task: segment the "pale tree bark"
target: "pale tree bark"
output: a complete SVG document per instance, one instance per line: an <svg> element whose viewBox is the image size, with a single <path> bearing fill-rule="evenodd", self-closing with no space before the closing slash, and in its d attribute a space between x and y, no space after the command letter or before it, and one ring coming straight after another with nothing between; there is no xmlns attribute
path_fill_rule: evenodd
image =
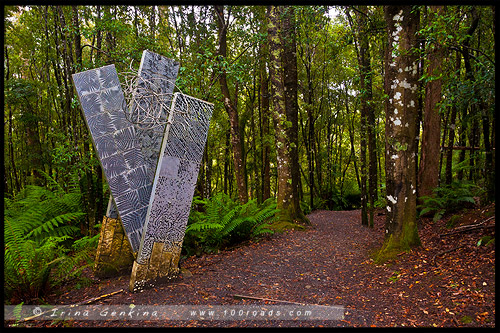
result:
<svg viewBox="0 0 500 333"><path fill-rule="evenodd" d="M416 143L415 138L416 132L418 79L417 74L417 58L414 52L417 46L416 34L419 17L418 12L414 11L411 6L384 6L384 12L387 25L388 43L386 50L385 69L385 91L388 96L385 106L386 119L385 126L385 137L386 155L385 159L387 207L385 234L385 243L379 254L379 261L384 257L420 244L417 228L416 211Z"/></svg>
<svg viewBox="0 0 500 333"><path fill-rule="evenodd" d="M427 75L429 79L425 87L425 93L423 123L423 127L421 145L421 156L418 174L418 196L428 196L432 195L432 190L439 185L440 136L441 120L438 103L441 101L442 81L440 75L445 50L440 44L435 43L433 49L429 52L428 57ZM431 6L430 8L434 15L440 15L442 10L442 6Z"/></svg>
<svg viewBox="0 0 500 333"><path fill-rule="evenodd" d="M276 149L277 157L277 171L278 175L277 186L277 207L280 211L278 215L279 221L292 222L309 222L303 218L303 214L294 197L292 161L292 154L291 149L293 145L288 135L292 124L287 118L285 98L284 69L283 60L283 42L281 38L281 23L280 18L286 16L281 7L269 6L267 9L268 39L269 51L270 56L269 69L273 107L272 115L275 128ZM290 87L290 81L287 86Z"/></svg>

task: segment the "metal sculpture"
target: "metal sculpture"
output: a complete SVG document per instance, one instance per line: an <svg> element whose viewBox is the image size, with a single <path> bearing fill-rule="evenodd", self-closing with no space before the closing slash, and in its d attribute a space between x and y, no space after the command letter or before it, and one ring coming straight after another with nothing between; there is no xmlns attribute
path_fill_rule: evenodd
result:
<svg viewBox="0 0 500 333"><path fill-rule="evenodd" d="M135 291L157 279L174 276L178 273L178 265L185 229L189 215L198 173L203 154L213 108L213 104L179 93L175 93L172 109L166 128L152 190L151 197L138 255L133 268L130 289Z"/></svg>
<svg viewBox="0 0 500 333"><path fill-rule="evenodd" d="M111 192L111 196L106 216L119 218L136 258L132 272L130 290L137 290L159 278L176 276L178 270L177 265L198 173L206 141L213 105L181 93L173 94L175 79L180 68L177 62L149 51L144 51L138 73L128 72L123 74L125 84L123 92L114 64L74 74L73 80L90 133Z"/></svg>

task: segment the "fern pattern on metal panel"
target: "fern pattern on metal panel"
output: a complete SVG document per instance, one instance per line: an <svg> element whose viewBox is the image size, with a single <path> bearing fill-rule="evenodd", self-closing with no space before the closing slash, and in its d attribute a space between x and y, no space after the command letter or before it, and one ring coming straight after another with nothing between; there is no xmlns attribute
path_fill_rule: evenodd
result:
<svg viewBox="0 0 500 333"><path fill-rule="evenodd" d="M141 240L141 244L137 258L137 263L144 264L151 255L153 243L164 243L164 251L170 251L181 246L190 210L199 169L207 138L210 121L213 111L213 104L179 93L175 93L172 106L172 111L169 117L164 135L150 201L149 211L144 228Z"/></svg>
<svg viewBox="0 0 500 333"><path fill-rule="evenodd" d="M162 136L158 134L158 130L163 131L165 122L169 112L168 108L151 105L159 101L147 96L152 89L163 97L159 105L164 105L170 107L176 78L178 74L180 64L178 62L148 50L144 50L138 72L139 79L133 93L141 105L136 105L132 103L125 110L127 118L121 117L115 121L125 121L129 124L131 122L136 124L135 139L140 142L141 156L138 152L130 151L125 155L125 159L129 166L133 168L139 165L146 165L151 184L152 183L161 145ZM148 110L154 108L156 109L155 118L158 129L140 126L140 122L144 116L142 110ZM112 195L109 200L106 216L114 218L118 216Z"/></svg>
<svg viewBox="0 0 500 333"><path fill-rule="evenodd" d="M74 74L73 79L91 135L110 188L111 196L107 214L110 217L120 216L124 228L134 252L138 251L149 200L157 162L161 145L161 137L152 131L142 128L131 123L127 117L136 110L129 111L114 64L96 69ZM155 87L166 97L164 103L170 103L179 66L177 62L146 50L143 54L139 71L141 77L155 83ZM159 120L165 122L168 114L168 109L161 109L157 116ZM145 91L140 82L135 93L139 95ZM148 104L147 97L138 96L141 102ZM131 105L133 109L137 106Z"/></svg>
<svg viewBox="0 0 500 333"><path fill-rule="evenodd" d="M124 120L126 105L114 64L74 74L73 80L90 133L105 175L116 203L126 233L133 249L137 251L142 231L142 222L132 220L127 214L142 207L131 207L128 196L137 196L138 188L131 189L129 172L141 167L130 168L125 159L125 154L140 150L139 142L134 137L135 129L131 124Z"/></svg>
<svg viewBox="0 0 500 333"><path fill-rule="evenodd" d="M164 251L181 247L199 170L206 142L210 121L213 111L213 104L179 93L174 94L171 108L163 107L170 104L175 80L179 67L178 63L145 50L141 64L140 79L134 94L130 108L127 107L127 96L124 96L114 65L107 66L73 75L75 85L88 126L114 200L110 200L108 213L117 210L134 252L138 252L137 262L142 263L147 262L151 255L153 243L158 242L165 244ZM146 94L153 90L144 89L142 79L155 86L164 100L148 100ZM140 122L147 117L165 128L163 136L146 124ZM141 110L148 112L155 109L154 118L149 115L142 119Z"/></svg>

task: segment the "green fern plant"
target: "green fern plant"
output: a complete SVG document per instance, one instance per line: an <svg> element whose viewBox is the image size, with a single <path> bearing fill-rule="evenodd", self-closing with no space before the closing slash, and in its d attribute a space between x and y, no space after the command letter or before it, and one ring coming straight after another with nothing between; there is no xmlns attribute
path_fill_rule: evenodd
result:
<svg viewBox="0 0 500 333"><path fill-rule="evenodd" d="M80 195L77 188L70 185L67 191L49 177L49 188L34 186L28 186L12 199L4 198L4 225L4 292L8 299L20 301L30 301L41 297L46 291L71 279L78 275L85 265L81 265L82 260L90 264L93 248L97 242L97 236L81 238L77 243L72 241L75 236L79 236L80 229L78 226L85 214L80 210Z"/></svg>
<svg viewBox="0 0 500 333"><path fill-rule="evenodd" d="M445 214L459 210L465 204L469 203L474 204L475 202L474 197L480 193L481 189L474 184L463 181L455 181L450 184L441 186L434 189L432 196L421 196L422 204L417 207L421 209L419 215L423 216L427 214L433 214L433 220L434 222L442 218Z"/></svg>
<svg viewBox="0 0 500 333"><path fill-rule="evenodd" d="M196 199L196 205L202 205L202 211L196 210L192 210L186 232L184 243L185 250L190 254L204 252L212 252L227 246L268 233L274 233L269 227L278 211L274 199L269 199L259 205L256 200L251 200L246 203L241 205L233 200L227 195L222 192L209 199L204 201Z"/></svg>

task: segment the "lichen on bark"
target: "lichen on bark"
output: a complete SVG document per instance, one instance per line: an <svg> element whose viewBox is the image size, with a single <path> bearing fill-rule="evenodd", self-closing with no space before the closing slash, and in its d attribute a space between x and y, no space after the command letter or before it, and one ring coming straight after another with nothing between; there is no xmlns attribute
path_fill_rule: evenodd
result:
<svg viewBox="0 0 500 333"><path fill-rule="evenodd" d="M386 101L386 157L385 161L386 173L386 197L388 197L386 219L386 231L384 243L376 257L376 261L382 262L403 251L408 251L411 247L420 245L417 228L416 205L416 172L415 153L417 148L415 139L417 128L417 110L414 101L418 99L417 93L418 77L408 68L414 68L417 58L414 51L417 46L416 32L419 17L418 12L412 11L411 6L386 6L384 10L389 38L386 57L386 74L385 91L387 96L393 96ZM398 53L395 57L392 51L394 47L398 47Z"/></svg>

